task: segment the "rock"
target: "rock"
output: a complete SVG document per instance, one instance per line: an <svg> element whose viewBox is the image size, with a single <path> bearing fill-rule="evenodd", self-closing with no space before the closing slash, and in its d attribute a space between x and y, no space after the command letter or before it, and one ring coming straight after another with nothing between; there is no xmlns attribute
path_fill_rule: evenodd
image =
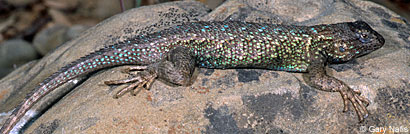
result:
<svg viewBox="0 0 410 134"><path fill-rule="evenodd" d="M74 9L80 5L81 4L80 1L82 0L43 0L46 5L51 8L54 9L67 10Z"/></svg>
<svg viewBox="0 0 410 134"><path fill-rule="evenodd" d="M37 58L39 56L38 55L35 50L31 44L23 40L19 39L14 39L16 40L10 40L6 41L1 44L0 45L0 78L4 77L6 75L12 71L16 68L24 64Z"/></svg>
<svg viewBox="0 0 410 134"><path fill-rule="evenodd" d="M50 9L49 8L48 13L53 21L54 21L54 23L62 25L71 26L72 24L72 23L68 18L68 16L61 11L56 9Z"/></svg>
<svg viewBox="0 0 410 134"><path fill-rule="evenodd" d="M76 8L77 13L82 16L87 16L100 19L104 19L119 13L121 13L121 8L120 3L119 1L107 0L89 0L87 1L79 1L79 5ZM134 1L126 0L122 1L124 2L125 9L129 9L132 8Z"/></svg>
<svg viewBox="0 0 410 134"><path fill-rule="evenodd" d="M14 70L14 68L12 67L1 67L0 70L0 78L2 78Z"/></svg>
<svg viewBox="0 0 410 134"><path fill-rule="evenodd" d="M6 2L14 6L25 6L30 4L36 2L36 0L6 0Z"/></svg>
<svg viewBox="0 0 410 134"><path fill-rule="evenodd" d="M67 27L63 25L55 25L51 27L43 30L36 34L33 40L34 47L35 47L38 52L42 55L44 55L48 53L49 51L54 50L54 49L68 40L65 35L68 28L69 27Z"/></svg>
<svg viewBox="0 0 410 134"><path fill-rule="evenodd" d="M344 64L331 65L327 71L354 89L361 91L363 96L370 100L368 108L370 115L363 123L358 123L356 113L352 110L343 114L343 103L339 93L323 92L308 86L304 81L301 74L257 69L234 69L224 70L200 69L195 83L187 87L173 87L156 80L149 91L143 90L136 96L126 95L118 99L113 99L111 95L125 86L105 86L102 81L127 78L127 74L120 73L124 67L106 69L93 74L62 98L31 124L27 126L26 133L50 132L55 133L330 133L357 133L374 131L376 127L392 126L403 132L410 130L408 122L410 116L409 101L410 88L409 47L410 24L398 15L379 5L367 1L349 0L342 1L322 0L306 2L302 0L291 1L229 0L211 12L196 2L176 2L138 8L112 17L92 28L45 57L29 70L18 70L27 73L23 76L7 76L15 79L15 83L9 80L0 80L0 112L7 112L21 101L25 93L61 67L99 48L139 35L161 30L185 21L206 20L222 21L227 20L305 25L325 24L349 21L362 20L368 23L385 38L386 42L382 48L370 54ZM405 23L398 23L392 19L401 20ZM42 110L39 105L36 109ZM11 89L22 89L17 91Z"/></svg>
<svg viewBox="0 0 410 134"><path fill-rule="evenodd" d="M36 34L34 38L33 43L36 49L41 55L45 55L46 54L50 51L55 49L57 47L65 42L74 38L78 36L84 31L90 27L83 25L76 25L69 27L62 25L55 25L42 31Z"/></svg>
<svg viewBox="0 0 410 134"><path fill-rule="evenodd" d="M78 36L81 34L79 33L81 33L88 29L90 27L83 25L73 25L75 26L71 26L67 31L65 35L66 35L67 40L69 40L73 39Z"/></svg>

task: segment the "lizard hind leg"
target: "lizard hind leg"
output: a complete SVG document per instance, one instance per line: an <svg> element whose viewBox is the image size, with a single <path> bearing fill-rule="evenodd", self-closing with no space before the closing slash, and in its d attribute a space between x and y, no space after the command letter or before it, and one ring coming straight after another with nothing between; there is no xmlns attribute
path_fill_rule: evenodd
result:
<svg viewBox="0 0 410 134"><path fill-rule="evenodd" d="M195 70L195 65L196 63L194 54L187 48L183 47L176 47L168 53L163 61L158 64L157 75L158 73L158 78L170 83L181 86L187 86L191 84L192 76Z"/></svg>
<svg viewBox="0 0 410 134"><path fill-rule="evenodd" d="M181 47L177 47L167 53L163 60L162 60L157 63L152 64L148 66L142 66L130 67L122 71L128 73L135 70L143 70L135 75L130 75L131 77L126 79L105 81L104 83L107 85L116 85L121 84L132 83L114 94L114 98L118 98L128 92L135 96L141 88L149 89L151 85L154 81L157 78L161 79L172 84L185 86L190 84L192 75L195 69L195 59L193 54L187 48Z"/></svg>

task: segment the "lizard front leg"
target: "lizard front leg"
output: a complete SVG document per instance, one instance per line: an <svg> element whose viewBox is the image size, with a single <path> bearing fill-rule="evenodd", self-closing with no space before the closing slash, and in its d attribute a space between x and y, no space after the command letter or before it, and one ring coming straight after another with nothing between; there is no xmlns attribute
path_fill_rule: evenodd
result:
<svg viewBox="0 0 410 134"><path fill-rule="evenodd" d="M355 91L353 90L347 85L343 82L327 74L326 73L324 66L324 64L320 63L312 63L308 68L308 73L303 74L303 77L306 82L311 86L317 89L318 89L329 92L339 92L341 95L343 100L344 106L343 112L349 111L348 110L348 102L349 100L352 104L358 116L360 122L361 122L368 116L368 112L366 108L366 107L369 103L369 101L365 98L361 96L360 95L360 91Z"/></svg>
<svg viewBox="0 0 410 134"><path fill-rule="evenodd" d="M178 85L186 86L190 84L192 75L195 69L195 59L193 54L187 48L181 47L177 47L172 50L167 54L163 60L157 63L146 66L133 66L126 69L123 71L128 73L130 71L137 70L141 70L143 71L136 74L138 75L133 75L129 78L121 80L115 80L105 81L104 83L108 85L116 85L118 84L133 83L128 86L122 89L115 94L113 98L117 98L123 95L127 92L131 92L132 95L136 95L137 91L142 88L149 89L151 84L153 83L156 78L158 78L170 83Z"/></svg>

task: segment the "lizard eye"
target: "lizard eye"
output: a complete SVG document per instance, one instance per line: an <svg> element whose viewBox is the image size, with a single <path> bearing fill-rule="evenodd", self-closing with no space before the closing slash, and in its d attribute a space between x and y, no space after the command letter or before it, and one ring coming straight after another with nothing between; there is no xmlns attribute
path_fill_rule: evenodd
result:
<svg viewBox="0 0 410 134"><path fill-rule="evenodd" d="M358 33L357 36L358 36L360 41L363 43L369 43L370 41L369 35L365 32L361 33Z"/></svg>
<svg viewBox="0 0 410 134"><path fill-rule="evenodd" d="M361 38L366 39L368 38L368 35L366 34L361 34Z"/></svg>

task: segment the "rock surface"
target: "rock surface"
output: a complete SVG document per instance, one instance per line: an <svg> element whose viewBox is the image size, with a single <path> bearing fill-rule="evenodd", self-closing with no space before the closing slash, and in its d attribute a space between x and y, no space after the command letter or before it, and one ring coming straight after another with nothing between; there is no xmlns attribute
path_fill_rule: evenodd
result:
<svg viewBox="0 0 410 134"><path fill-rule="evenodd" d="M24 64L37 58L39 56L38 55L33 46L29 43L23 40L17 39L15 40L11 40L4 42L0 45L0 78L4 77L6 75L16 68L19 67Z"/></svg>
<svg viewBox="0 0 410 134"><path fill-rule="evenodd" d="M66 38L69 40L73 39L78 36L83 32L89 28L90 28L89 26L81 25L73 25L75 26L71 26L67 31L66 34Z"/></svg>
<svg viewBox="0 0 410 134"><path fill-rule="evenodd" d="M60 45L67 41L65 34L68 28L67 26L61 25L55 25L51 27L43 30L36 34L33 40L33 45L39 53L43 56L47 54L50 51L54 49Z"/></svg>
<svg viewBox="0 0 410 134"><path fill-rule="evenodd" d="M45 55L49 52L53 50L64 43L78 36L84 31L89 28L87 26L79 25L75 25L70 27L58 24L43 30L36 34L33 41L33 45L40 54L44 56Z"/></svg>
<svg viewBox="0 0 410 134"><path fill-rule="evenodd" d="M24 66L0 81L0 112L8 112L21 101L27 93L48 76L70 62L99 48L133 36L158 31L185 21L208 20L222 21L227 20L305 25L362 20L368 23L385 38L386 42L382 48L370 54L344 64L331 65L327 72L354 88L361 91L363 96L369 99L371 103L367 108L371 114L363 123L358 123L356 113L352 110L342 113L343 104L339 93L322 92L306 85L301 74L275 71L252 69L237 69L225 70L199 69L195 83L187 87L173 87L156 80L149 91L143 90L136 96L126 95L118 99L113 99L111 95L124 86L105 86L102 81L124 78L128 76L120 72L123 67L102 70L92 75L57 102L26 129L26 133L155 133L346 133L359 133L363 131L370 132L371 128L390 126L409 132L410 103L410 69L409 65L410 57L410 24L396 14L381 6L366 1L348 0L344 1L320 0L307 2L303 0L291 1L280 0L267 2L258 0L247 1L239 0L229 0L211 12L198 2L176 2L138 8L112 17L87 31L77 38L63 45L58 49L38 62Z"/></svg>

